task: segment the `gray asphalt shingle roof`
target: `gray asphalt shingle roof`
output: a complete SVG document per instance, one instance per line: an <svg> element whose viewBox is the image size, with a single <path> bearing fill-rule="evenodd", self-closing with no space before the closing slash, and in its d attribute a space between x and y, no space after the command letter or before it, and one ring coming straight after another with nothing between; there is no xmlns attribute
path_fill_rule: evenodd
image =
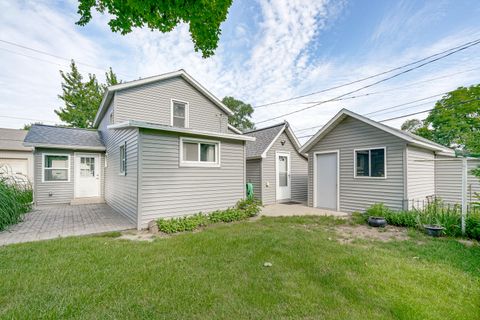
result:
<svg viewBox="0 0 480 320"><path fill-rule="evenodd" d="M0 128L0 150L24 151L31 151L32 149L31 147L27 147L23 146L23 142L27 132L26 130L14 129L10 129Z"/></svg>
<svg viewBox="0 0 480 320"><path fill-rule="evenodd" d="M283 121L282 123L272 126L254 131L246 132L245 135L256 137L256 141L250 142L252 141L247 141L246 146L246 157L249 158L260 157L279 133L286 125Z"/></svg>
<svg viewBox="0 0 480 320"><path fill-rule="evenodd" d="M74 128L61 127L44 125L34 124L31 128L25 138L24 142L35 146L48 145L71 146L72 148L77 147L87 147L100 148L104 147L100 134L97 130Z"/></svg>

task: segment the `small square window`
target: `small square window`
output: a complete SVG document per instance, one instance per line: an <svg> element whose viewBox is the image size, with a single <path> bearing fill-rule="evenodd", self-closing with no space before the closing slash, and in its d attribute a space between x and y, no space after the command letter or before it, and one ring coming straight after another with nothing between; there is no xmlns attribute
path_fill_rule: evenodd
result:
<svg viewBox="0 0 480 320"><path fill-rule="evenodd" d="M385 159L385 148L379 148L375 149L355 150L355 177L385 177Z"/></svg>
<svg viewBox="0 0 480 320"><path fill-rule="evenodd" d="M220 163L219 158L219 154L220 142L210 142L187 138L185 140L181 137L181 149L182 153L180 161L180 164L186 166L192 166L217 167Z"/></svg>
<svg viewBox="0 0 480 320"><path fill-rule="evenodd" d="M69 182L69 155L58 155L44 154L44 163L43 167L44 173L44 181L58 181Z"/></svg>

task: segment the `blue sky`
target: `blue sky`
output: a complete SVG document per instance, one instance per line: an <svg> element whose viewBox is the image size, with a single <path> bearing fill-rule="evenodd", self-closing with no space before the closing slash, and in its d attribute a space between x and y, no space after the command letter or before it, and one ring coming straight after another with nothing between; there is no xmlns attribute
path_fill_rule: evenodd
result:
<svg viewBox="0 0 480 320"><path fill-rule="evenodd" d="M226 21L222 24L222 35L215 57L204 59L194 51L186 25L181 25L168 35L143 29L135 31L126 36L112 33L107 26L108 16L95 14L92 22L85 27L77 26L76 1L34 1L0 0L0 40L10 41L79 62L81 73L95 73L103 79L103 71L111 66L121 79L130 80L183 68L220 98L229 94L252 104L257 105L319 90L357 79L410 62L480 37L480 5L477 0L435 1L348 0L338 1L286 1L282 0L260 1L235 0ZM343 107L362 114L433 95L480 82L480 65L480 45L363 92L387 91L372 96L325 104L285 118L301 136L314 133L315 129L302 129L323 124ZM59 69L67 69L68 61L0 42L0 127L18 128L34 119L49 123L60 122L52 110L62 105L57 96L60 92L60 80ZM256 110L253 120L262 121L305 106L310 102L324 100L359 87L366 83ZM408 109L395 109L391 112L372 115L373 119L380 120L430 108L436 99L432 99L420 106L410 105ZM387 124L398 127L405 119L387 122ZM279 119L258 125L274 124Z"/></svg>

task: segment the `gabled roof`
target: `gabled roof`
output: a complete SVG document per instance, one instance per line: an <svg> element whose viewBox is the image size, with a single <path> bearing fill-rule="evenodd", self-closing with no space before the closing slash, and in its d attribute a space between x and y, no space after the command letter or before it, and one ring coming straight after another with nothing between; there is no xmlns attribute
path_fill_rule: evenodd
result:
<svg viewBox="0 0 480 320"><path fill-rule="evenodd" d="M404 140L412 145L439 152L450 154L454 153L453 150L441 145L419 136L388 126L365 117L346 109L342 109L324 126L312 137L303 145L300 151L305 154L328 133L338 125L343 120L347 117L351 117L384 131Z"/></svg>
<svg viewBox="0 0 480 320"><path fill-rule="evenodd" d="M252 136L257 139L253 142L247 142L246 147L246 159L265 158L267 153L281 134L282 134L284 131L292 142L296 150L299 151L300 145L288 122L284 120L284 122L278 124L263 128L246 132L245 135Z"/></svg>
<svg viewBox="0 0 480 320"><path fill-rule="evenodd" d="M67 149L80 150L105 150L105 147L97 130L63 127L33 124L24 140L24 146Z"/></svg>
<svg viewBox="0 0 480 320"><path fill-rule="evenodd" d="M198 90L231 117L234 113L217 98L198 82L193 78L184 70L180 68L180 70L172 72L137 80L127 82L111 86L107 88L94 121L94 127L98 127L100 122L103 117L114 94L114 92L144 85L177 77L180 77Z"/></svg>
<svg viewBox="0 0 480 320"><path fill-rule="evenodd" d="M185 128L175 127L154 123L145 122L133 120L128 121L116 124L110 125L106 128L111 129L136 128L140 128L157 130L161 131L181 133L193 135L204 136L209 137L230 139L234 140L249 141L254 141L256 138L240 134L223 133L219 132L207 131Z"/></svg>
<svg viewBox="0 0 480 320"><path fill-rule="evenodd" d="M0 128L0 150L19 151L32 151L32 147L25 147L23 144L24 139L28 131L24 130L16 129L12 129Z"/></svg>

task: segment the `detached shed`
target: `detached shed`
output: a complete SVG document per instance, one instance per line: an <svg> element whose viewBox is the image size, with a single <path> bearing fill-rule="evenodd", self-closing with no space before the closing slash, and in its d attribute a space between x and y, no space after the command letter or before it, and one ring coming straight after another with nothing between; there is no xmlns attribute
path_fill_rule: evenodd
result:
<svg viewBox="0 0 480 320"><path fill-rule="evenodd" d="M424 138L390 127L347 110L343 109L315 134L301 149L301 153L309 153L309 167L308 202L310 206L346 212L362 211L375 203L383 203L392 209L399 210L407 208L410 203L421 202L437 194L441 197L445 194L442 188L446 183L457 184L452 178L443 178L439 175L440 167L447 164L436 160L443 156L454 160L454 151ZM452 171L454 177L458 180L458 176ZM440 183L441 178L448 180Z"/></svg>
<svg viewBox="0 0 480 320"><path fill-rule="evenodd" d="M246 147L246 174L247 182L253 183L255 197L260 200L264 205L273 204L279 202L307 202L307 190L308 176L307 167L308 163L305 155L299 152L300 145L295 135L286 121L279 124L245 133L245 134L256 138L255 142L247 142Z"/></svg>

